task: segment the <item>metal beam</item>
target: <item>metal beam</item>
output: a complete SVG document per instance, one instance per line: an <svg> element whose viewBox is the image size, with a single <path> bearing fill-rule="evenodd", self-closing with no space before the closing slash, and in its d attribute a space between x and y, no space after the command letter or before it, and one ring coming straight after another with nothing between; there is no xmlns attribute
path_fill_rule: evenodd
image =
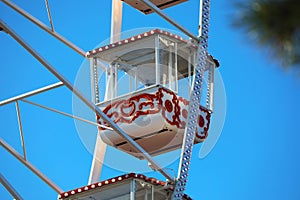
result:
<svg viewBox="0 0 300 200"><path fill-rule="evenodd" d="M136 190L135 186L136 182L135 184L135 179L132 179L130 183L130 200L135 200L135 196L136 194L135 195Z"/></svg>
<svg viewBox="0 0 300 200"><path fill-rule="evenodd" d="M0 174L0 182L6 189L14 198L16 200L23 200L23 199L20 195L15 189L1 173Z"/></svg>
<svg viewBox="0 0 300 200"><path fill-rule="evenodd" d="M101 174L106 151L106 143L103 142L99 134L98 133L96 140L91 167L89 179L89 184L99 181ZM122 24L122 16L123 2L119 0L112 0L112 4L111 25L110 42L113 43L119 40L120 40L120 36ZM92 65L91 68L91 74L95 76L91 76L91 80L92 84L91 83L92 93L93 103L97 104L98 102L99 104L99 98L96 97L97 92L99 96L98 81L98 76L97 67L98 59L94 59L96 60L91 60L91 64L93 65L97 64L95 69ZM112 86L112 82L111 81L107 84ZM109 97L106 92L105 98ZM111 80L112 75L108 75L111 77L108 80ZM106 87L110 90L112 88L110 87ZM99 63L100 63L101 66L101 60Z"/></svg>
<svg viewBox="0 0 300 200"><path fill-rule="evenodd" d="M189 173L190 166L195 136L195 134L197 127L197 123L201 98L202 94L202 90L204 77L204 71L207 64L208 33L209 31L210 9L210 0L200 0L200 7L201 15L199 25L200 29L200 41L198 45L197 56L196 61L194 64L195 72L192 90L190 94L190 101L188 107L188 114L186 124L181 151L180 163L179 164L177 181L172 196L171 200L182 200L186 186Z"/></svg>
<svg viewBox="0 0 300 200"><path fill-rule="evenodd" d="M185 34L190 37L196 41L199 41L199 38L191 32L178 23L168 16L163 12L154 4L148 0L138 0L140 1L149 7L159 15L171 24L177 28Z"/></svg>
<svg viewBox="0 0 300 200"><path fill-rule="evenodd" d="M89 124L94 125L98 127L104 128L110 130L112 130L112 128L102 125L99 124L85 119L80 117L75 116L61 111L51 108L35 103L24 99L20 100L22 101L35 106L48 110L62 115L75 119L82 121Z"/></svg>
<svg viewBox="0 0 300 200"><path fill-rule="evenodd" d="M41 172L36 168L29 162L23 159L23 157L13 148L8 144L1 138L0 139L0 146L1 146L11 154L23 164L30 170L40 178L48 185L59 194L63 192L63 190L59 187L47 177Z"/></svg>
<svg viewBox="0 0 300 200"><path fill-rule="evenodd" d="M119 0L113 0L112 3L112 7L111 24L111 33L110 42L113 43L119 41L121 37L122 22L122 18L123 2Z"/></svg>
<svg viewBox="0 0 300 200"><path fill-rule="evenodd" d="M18 101L15 102L16 106L16 109L18 121L20 135L22 148L23 150L23 156L25 160L27 160L26 151L24 139L23 130L21 118L19 105L18 102Z"/></svg>
<svg viewBox="0 0 300 200"><path fill-rule="evenodd" d="M82 56L85 57L85 52L81 49L71 42L69 41L61 35L55 32L36 18L31 15L27 12L15 4L8 0L0 0L3 2L7 5L32 22L42 29L50 34L72 49L78 53Z"/></svg>
<svg viewBox="0 0 300 200"><path fill-rule="evenodd" d="M2 101L0 101L0 106L4 106L3 105L11 103L15 101L20 100L24 98L25 98L41 93L52 89L65 85L61 82L57 82L57 83L46 86L29 92L13 97Z"/></svg>
<svg viewBox="0 0 300 200"><path fill-rule="evenodd" d="M141 153L142 157L152 164L153 168L158 170L161 173L168 179L171 181L175 181L173 177L154 160L148 153L125 132L113 121L99 108L93 103L88 100L80 91L75 88L71 82L70 82L63 76L51 65L42 57L30 46L18 35L1 20L0 21L0 25L21 45L46 68L61 81L63 82L65 86L73 92L76 96L92 110L96 112L111 128L131 145L135 151Z"/></svg>
<svg viewBox="0 0 300 200"><path fill-rule="evenodd" d="M51 14L50 7L48 1L49 0L45 0L46 7L48 15L49 20L51 27L51 29L54 33L54 28Z"/></svg>

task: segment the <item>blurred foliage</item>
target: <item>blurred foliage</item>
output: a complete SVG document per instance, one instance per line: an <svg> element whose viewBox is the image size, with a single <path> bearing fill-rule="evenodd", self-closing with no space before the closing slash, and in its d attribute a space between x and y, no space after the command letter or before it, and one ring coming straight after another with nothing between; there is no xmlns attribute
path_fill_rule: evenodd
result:
<svg viewBox="0 0 300 200"><path fill-rule="evenodd" d="M237 3L238 16L235 19L234 24L236 27L244 29L251 37L255 39L256 43L269 51L274 59L278 61L285 67L295 67L300 68L300 0L247 0L242 2Z"/></svg>

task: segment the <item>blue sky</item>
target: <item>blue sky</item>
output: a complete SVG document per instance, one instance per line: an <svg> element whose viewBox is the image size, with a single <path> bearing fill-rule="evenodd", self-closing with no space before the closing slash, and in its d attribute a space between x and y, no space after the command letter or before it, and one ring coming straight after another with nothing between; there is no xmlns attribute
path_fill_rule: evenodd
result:
<svg viewBox="0 0 300 200"><path fill-rule="evenodd" d="M212 2L211 11L211 24L209 44L209 52L217 58L221 64L219 71L222 76L226 91L226 119L222 133L215 147L209 155L203 159L199 158L200 145L195 145L188 186L186 193L195 199L250 199L300 199L300 184L299 137L300 81L294 70L283 69L268 56L268 52L260 49L242 31L232 28L231 24L235 11L232 3L222 0ZM28 159L63 189L68 190L86 185L92 156L81 141L72 119L20 102L21 112ZM86 51L93 49L96 45L109 37L110 29L111 2L103 0L75 1L49 1L52 11L55 30ZM1 100L56 82L56 78L49 72L7 34L0 33L1 60L0 69L0 96ZM0 3L0 18L8 24L65 76L72 82L75 82L77 72L81 65L83 58L29 22L4 4ZM25 199L56 199L57 194L16 160L2 148L0 148L0 171L14 186ZM14 104L0 107L0 137L22 153ZM145 27L163 27L176 30L156 14L145 16L124 4L124 15L123 30ZM72 114L72 93L63 87L28 99ZM186 3L166 10L167 13L193 32L197 34L198 14L198 1L191 0ZM33 1L29 3L15 0L14 2L46 24L48 21L44 1ZM103 173L103 179L126 173L106 166ZM0 200L13 199L0 185ZM168 167L177 168L177 161ZM162 178L159 174L146 174ZM92 132L96 129L90 126Z"/></svg>

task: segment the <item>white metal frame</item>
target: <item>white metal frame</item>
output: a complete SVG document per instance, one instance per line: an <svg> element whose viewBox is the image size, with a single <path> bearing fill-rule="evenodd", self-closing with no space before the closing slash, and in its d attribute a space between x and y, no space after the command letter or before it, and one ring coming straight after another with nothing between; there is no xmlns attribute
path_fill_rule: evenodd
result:
<svg viewBox="0 0 300 200"><path fill-rule="evenodd" d="M151 163L153 167L168 179L174 182L174 178L153 159L146 151L129 136L116 124L93 103L91 102L78 90L64 77L51 65L35 51L34 52L33 48L29 45L9 27L1 20L0 21L0 26L11 36L22 46L34 57L49 71L61 81L70 90L84 103L92 110L96 112L96 114L100 116L111 128L128 142L128 144L132 146L137 152L141 153L141 156L150 163Z"/></svg>
<svg viewBox="0 0 300 200"><path fill-rule="evenodd" d="M189 172L195 134L197 125L196 125L198 117L200 102L202 91L204 75L204 72L207 65L207 60L208 52L207 54L208 42L208 37L210 13L210 0L200 0L200 8L201 14L199 14L199 23L201 28L199 30L199 37L200 41L198 47L196 62L194 64L195 72L192 90L190 94L190 99L188 109L188 113L183 142L182 144L180 162L178 170L178 174L176 184L172 196L172 200L181 200L184 194L185 189Z"/></svg>
<svg viewBox="0 0 300 200"><path fill-rule="evenodd" d="M66 79L44 59L36 52L8 26L0 20L0 27L9 34L29 52L44 66L62 82L58 83L35 91L0 102L0 106L13 102L16 102L16 107L19 123L21 140L23 149L24 157L20 156L16 151L7 144L0 138L0 142L1 146L14 156L57 192L61 193L63 191L43 174L40 172L26 160L26 152L25 146L18 100L22 100L24 98L64 85L69 89L91 109L95 111L111 128L121 136L137 151L141 153L144 158L149 162L154 169L160 172L171 182L175 181L173 177L164 169L159 166L146 151L133 140L95 105L99 99L99 94L93 93L98 99L94 99L94 103L88 100ZM197 63L200 62L199 69L195 69L195 79L191 93L191 100L199 90L201 95L201 80L203 71L203 65L205 65L207 53L208 25L208 17L200 15L199 25L199 38L174 21L148 0L139 0L142 2L163 18L193 39L196 43L200 42ZM85 52L54 31L54 27L52 21L48 1L46 0L51 29L25 11L20 8L8 0L0 0L44 30L74 50L81 55L85 57ZM115 35L120 33L121 28L122 10L121 6L119 11L115 6L119 6L117 0L113 0L112 29L112 41L116 40ZM186 179L187 173L186 171L184 179L182 179L183 160L180 161L179 174L176 183L175 191L171 199L181 199L182 197L185 185L186 184L181 181ZM191 150L193 145L188 145L189 152L187 154L187 150L184 145L187 145L188 138L190 139L188 131L186 131L183 146L181 159L186 158L190 161ZM98 90L97 82L98 78L97 71L97 61L94 60L91 72L91 76L93 76L94 81L92 85L94 92ZM200 12L204 9L209 9L209 0L200 0ZM209 75L210 83L209 88L210 92L213 92L214 81L213 78L213 70L209 70ZM213 109L213 97L212 93L209 93L208 100L210 102L209 107ZM192 106L190 106L188 118L193 118L194 114L192 114ZM200 88L195 89L195 84L200 77ZM120 20L114 21L114 16L116 16ZM68 116L69 115L59 111L58 113ZM159 56L159 51L156 51L157 59ZM175 86L178 91L178 84ZM177 62L175 60L175 68ZM190 73L190 65L189 67L189 75ZM188 124L187 130L190 128ZM94 154L94 159L97 158ZM186 170L188 171L189 167L187 167ZM104 154L100 156L103 158ZM192 105L193 101L189 104ZM94 149L97 150L98 146ZM158 69L159 65L156 66ZM160 70L155 71L160 72ZM101 169L99 175L100 177Z"/></svg>
<svg viewBox="0 0 300 200"><path fill-rule="evenodd" d="M101 174L107 146L102 140L98 132L96 140L91 167L88 184L90 184L99 181ZM113 0L112 3L111 27L111 38L110 42L112 43L118 41L120 38L122 22L122 18L123 2L118 0ZM115 74L115 66L113 65L106 69L107 85L106 91L113 91L110 94L106 92L105 100L111 99L118 92L114 90L118 87L117 86ZM92 82L91 83L92 95L98 95L98 98L94 98L97 96L92 96L95 104L98 104L100 96L98 86L97 57L93 61L91 58L91 70L90 70Z"/></svg>
<svg viewBox="0 0 300 200"><path fill-rule="evenodd" d="M55 191L58 193L62 193L64 191L52 181L45 175L41 172L33 165L28 161L23 158L14 148L9 145L1 138L0 139L0 146L1 146L18 160L23 164L30 170L35 174L49 186Z"/></svg>
<svg viewBox="0 0 300 200"><path fill-rule="evenodd" d="M78 53L82 56L85 57L85 52L81 49L69 41L61 35L56 32L55 33L53 28L51 29L36 18L29 14L29 13L22 9L12 2L8 0L0 0L4 3L19 13L32 22L45 31L59 40Z"/></svg>
<svg viewBox="0 0 300 200"><path fill-rule="evenodd" d="M13 196L15 200L23 200L23 198L21 196L15 189L1 173L0 174L0 182L12 196Z"/></svg>
<svg viewBox="0 0 300 200"><path fill-rule="evenodd" d="M0 106L2 106L16 101L19 100L30 97L31 96L53 89L60 87L64 85L62 82L58 82L54 84L53 84L37 89L20 95L4 100L0 102Z"/></svg>
<svg viewBox="0 0 300 200"><path fill-rule="evenodd" d="M23 130L21 118L20 110L18 101L15 101L17 116L18 120L19 130L21 140L21 144L23 152L23 156L24 160L27 160L26 151L24 139Z"/></svg>

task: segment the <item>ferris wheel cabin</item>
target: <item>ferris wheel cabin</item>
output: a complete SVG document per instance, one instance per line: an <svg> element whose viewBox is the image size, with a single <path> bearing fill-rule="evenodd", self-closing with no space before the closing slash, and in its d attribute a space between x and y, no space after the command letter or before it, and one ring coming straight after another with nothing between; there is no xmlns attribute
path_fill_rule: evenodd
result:
<svg viewBox="0 0 300 200"><path fill-rule="evenodd" d="M98 94L95 90L97 104L102 110L106 114L126 132L131 137L152 156L159 155L180 148L182 144L187 115L189 92L192 86L192 81L194 73L194 65L196 58L197 48L194 44L178 35L163 30L155 29L93 50L88 52L86 56L90 59L92 74L99 67L103 69L105 73L98 80L94 80L95 88L100 84L106 84L106 91L105 95ZM205 76L202 99L198 119L195 143L201 142L207 137L210 121L211 113L213 109L213 83L214 69L218 63L210 56L208 56L205 72ZM141 157L125 140L112 130L104 128L99 128L99 133L102 139L105 143L141 159ZM97 123L107 126L107 124L99 117Z"/></svg>

